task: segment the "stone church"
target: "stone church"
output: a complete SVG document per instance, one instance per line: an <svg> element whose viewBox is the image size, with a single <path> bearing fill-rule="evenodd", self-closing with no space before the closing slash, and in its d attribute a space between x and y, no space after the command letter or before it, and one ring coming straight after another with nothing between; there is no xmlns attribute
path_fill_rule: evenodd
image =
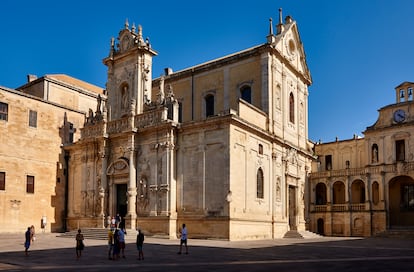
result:
<svg viewBox="0 0 414 272"><path fill-rule="evenodd" d="M331 236L372 236L382 232L414 228L414 220L414 122L413 82L404 82L395 88L395 103L382 107L379 111L379 116L376 122L364 130L364 138L355 137L351 139L315 145L315 153L318 158L313 164L309 182L309 230Z"/></svg>
<svg viewBox="0 0 414 272"><path fill-rule="evenodd" d="M164 74L158 78L152 79L152 62L157 53L143 33L142 27L126 23L116 39L112 39L108 56L102 61L107 67L106 94L98 97L96 110L89 110L78 141L63 146L68 155L67 228L105 227L107 218L118 213L123 217L127 229L142 228L147 234L161 234L175 239L179 225L186 222L191 238L217 238L233 240L281 238L289 230L305 230L305 186L313 158L312 145L308 138L308 89L311 79L296 22L289 15L283 21L281 13L275 29L270 19L268 34L263 44L179 71L166 68Z"/></svg>

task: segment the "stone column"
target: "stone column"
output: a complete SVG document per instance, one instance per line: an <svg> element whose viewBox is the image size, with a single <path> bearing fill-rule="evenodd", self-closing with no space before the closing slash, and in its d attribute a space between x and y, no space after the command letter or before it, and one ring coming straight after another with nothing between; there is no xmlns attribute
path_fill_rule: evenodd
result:
<svg viewBox="0 0 414 272"><path fill-rule="evenodd" d="M101 175L101 182L99 190L99 197L101 206L100 208L101 212L100 212L99 216L102 217L102 225L104 228L105 224L105 217L106 219L105 212L107 216L108 215L111 215L109 211L105 209L107 201L109 199L105 198L105 194L108 190L108 188L107 169L108 160L106 143L106 139L104 139L103 144L103 149L100 155L101 155L102 162Z"/></svg>
<svg viewBox="0 0 414 272"><path fill-rule="evenodd" d="M136 162L135 164L136 153L135 148L133 146L129 148L129 177L127 193L128 202L128 206L127 208L128 210L126 218L127 220L126 224L127 223L126 227L130 229L135 229L136 227L136 220L137 216L136 209L136 197L137 193L136 182Z"/></svg>

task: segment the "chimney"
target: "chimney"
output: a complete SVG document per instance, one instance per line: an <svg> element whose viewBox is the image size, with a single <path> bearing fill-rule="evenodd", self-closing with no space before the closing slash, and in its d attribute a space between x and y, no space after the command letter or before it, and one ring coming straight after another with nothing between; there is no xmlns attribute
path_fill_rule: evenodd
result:
<svg viewBox="0 0 414 272"><path fill-rule="evenodd" d="M37 76L35 75L30 74L28 75L27 76L27 82L29 83L37 79Z"/></svg>
<svg viewBox="0 0 414 272"><path fill-rule="evenodd" d="M173 72L172 68L168 68L170 67L164 69L165 75L166 76L171 75Z"/></svg>

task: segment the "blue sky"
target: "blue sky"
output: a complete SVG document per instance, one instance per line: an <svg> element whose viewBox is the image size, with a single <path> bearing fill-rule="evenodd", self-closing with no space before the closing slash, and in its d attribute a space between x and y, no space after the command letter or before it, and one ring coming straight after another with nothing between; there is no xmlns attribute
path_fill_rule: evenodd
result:
<svg viewBox="0 0 414 272"><path fill-rule="evenodd" d="M142 25L144 36L150 38L152 46L159 54L153 61L153 76L158 77L166 66L176 71L266 42L269 17L277 24L279 7L283 8L283 16L290 15L297 21L313 82L309 90L309 138L314 141L331 142L337 137L341 140L353 138L354 133L363 136L362 132L376 121L379 108L395 102L394 87L405 81L413 81L414 49L413 20L414 0L285 0L225 1L221 0L197 1L109 1L105 0L95 1L79 0L63 1L43 0L31 1L1 0L0 5L0 86L15 88L25 83L27 73L42 76L46 74L63 73L103 87L106 81L106 69L101 60L108 55L111 36L116 38L127 17L129 22Z"/></svg>

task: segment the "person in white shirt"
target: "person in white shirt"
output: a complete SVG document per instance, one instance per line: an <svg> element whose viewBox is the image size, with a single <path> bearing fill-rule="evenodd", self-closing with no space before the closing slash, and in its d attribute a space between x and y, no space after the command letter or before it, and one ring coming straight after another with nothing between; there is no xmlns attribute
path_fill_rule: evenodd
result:
<svg viewBox="0 0 414 272"><path fill-rule="evenodd" d="M187 229L185 223L184 225L183 223L182 228L180 231L180 249L178 253L179 254L183 253L182 252L182 246L184 243L186 251L185 254L188 254L187 238L188 234Z"/></svg>

